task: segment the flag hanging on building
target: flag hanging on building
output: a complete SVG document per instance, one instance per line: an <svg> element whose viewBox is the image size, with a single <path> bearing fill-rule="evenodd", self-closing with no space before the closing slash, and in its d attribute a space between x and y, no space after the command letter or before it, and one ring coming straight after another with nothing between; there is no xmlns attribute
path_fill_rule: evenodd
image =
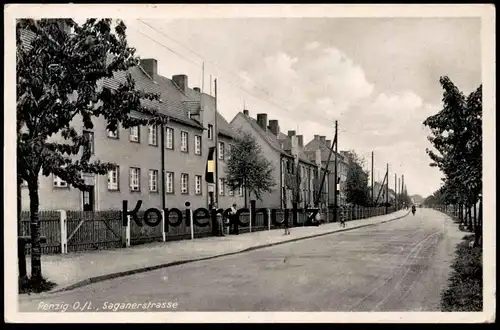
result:
<svg viewBox="0 0 500 330"><path fill-rule="evenodd" d="M207 160L205 176L205 182L210 183L214 184L215 182L215 158L214 160L215 147L210 147L209 150Z"/></svg>

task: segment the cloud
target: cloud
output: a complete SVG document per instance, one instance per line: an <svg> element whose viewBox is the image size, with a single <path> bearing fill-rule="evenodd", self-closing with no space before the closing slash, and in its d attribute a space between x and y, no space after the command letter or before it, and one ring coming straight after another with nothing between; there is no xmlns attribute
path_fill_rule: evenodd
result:
<svg viewBox="0 0 500 330"><path fill-rule="evenodd" d="M305 50L309 51L317 49L319 46L320 48L320 43L316 41L309 43L305 46Z"/></svg>
<svg viewBox="0 0 500 330"><path fill-rule="evenodd" d="M281 52L265 57L262 61L255 61L253 67L239 74L243 80L255 90L264 91L270 99L300 116L320 122L337 118L358 101L371 95L374 87L366 79L363 69L355 63L339 50L334 48L324 48L317 54L297 57Z"/></svg>

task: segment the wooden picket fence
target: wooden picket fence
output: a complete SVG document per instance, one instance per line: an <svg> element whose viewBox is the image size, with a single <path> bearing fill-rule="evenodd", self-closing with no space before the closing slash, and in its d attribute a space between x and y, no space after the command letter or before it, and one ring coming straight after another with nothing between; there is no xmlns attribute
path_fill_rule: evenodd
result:
<svg viewBox="0 0 500 330"><path fill-rule="evenodd" d="M56 211L39 211L40 225L40 231L41 235L47 237L47 243L42 245L42 254L52 254L61 253L61 245L60 216L60 212ZM24 210L21 214L21 236L29 236L31 231L30 230L30 212ZM29 253L31 244L26 245L26 252Z"/></svg>
<svg viewBox="0 0 500 330"><path fill-rule="evenodd" d="M157 220L159 225L152 227L145 224L138 226L132 219L128 228L123 226L122 211L100 211L94 212L72 211L40 211L40 234L48 239L42 246L42 254L53 254L93 250L118 248L146 243L181 240L185 239L207 237L212 235L212 222L208 220L208 225L204 227L194 226L192 234L189 224L184 218L180 225L176 227L169 227L167 232L163 233L164 227L153 212L148 215L151 222ZM286 216L284 210L267 211L267 216L261 212L256 212L253 226L239 227L239 234L251 232L283 228L283 225L275 226L271 221L271 217L275 215L277 222L282 222ZM368 208L355 207L346 209L346 221L361 219L386 214L386 207ZM25 211L21 213L22 235L30 236L30 213ZM298 226L305 226L307 215L303 212L298 212ZM326 222L334 222L334 217L333 209L329 209L324 218ZM249 223L250 213L242 213L239 219L244 223ZM290 209L288 222L289 227L293 227L293 217ZM177 222L177 215L169 214L170 222ZM139 219L143 222L144 211L138 213ZM390 207L388 213L394 212L396 208ZM30 246L28 245L25 253L30 253ZM338 209L337 211L337 221L339 220Z"/></svg>

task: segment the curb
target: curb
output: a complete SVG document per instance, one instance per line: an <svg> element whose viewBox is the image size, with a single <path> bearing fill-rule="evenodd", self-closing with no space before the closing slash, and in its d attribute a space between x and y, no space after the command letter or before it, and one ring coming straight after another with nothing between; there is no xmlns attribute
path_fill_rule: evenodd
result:
<svg viewBox="0 0 500 330"><path fill-rule="evenodd" d="M165 268L189 263L214 259L243 253L266 248L283 244L319 237L366 227L374 226L403 218L408 216L409 212L401 216L392 219L386 220L376 223L362 225L355 227L348 228L317 234L296 238L284 241L265 244L252 247L237 251L205 257L192 259L188 259L170 262L168 263L145 267L135 269L121 272L113 273L95 277L92 277L68 286L53 291L47 292L43 296L43 297L62 292L69 291L85 286L96 283L112 279L118 278ZM37 295L37 298L42 297Z"/></svg>

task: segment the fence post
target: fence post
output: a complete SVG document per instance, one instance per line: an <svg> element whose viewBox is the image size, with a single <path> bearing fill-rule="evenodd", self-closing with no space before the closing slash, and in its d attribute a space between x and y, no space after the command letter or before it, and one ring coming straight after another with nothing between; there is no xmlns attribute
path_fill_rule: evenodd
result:
<svg viewBox="0 0 500 330"><path fill-rule="evenodd" d="M268 207L267 211L268 219L268 230L271 230L271 211Z"/></svg>
<svg viewBox="0 0 500 330"><path fill-rule="evenodd" d="M194 228L193 213L192 209L189 210L190 218L190 228L191 240L195 239L194 238ZM224 229L224 222L223 224L224 219L223 218L221 222L222 226L222 232Z"/></svg>
<svg viewBox="0 0 500 330"><path fill-rule="evenodd" d="M163 208L162 213L162 219L161 223L162 229L162 242L166 242L166 237L165 224L166 222L165 211Z"/></svg>
<svg viewBox="0 0 500 330"><path fill-rule="evenodd" d="M124 231L124 245L126 248L130 247L131 234L130 231L130 215L127 215L127 226L125 226ZM128 210L127 210L128 212L130 211Z"/></svg>
<svg viewBox="0 0 500 330"><path fill-rule="evenodd" d="M251 209L252 210L250 207L250 212L249 215L250 213L249 224L249 232L252 232L252 213Z"/></svg>
<svg viewBox="0 0 500 330"><path fill-rule="evenodd" d="M61 210L59 211L60 215L60 235L61 253L66 255L67 251L67 215L66 210Z"/></svg>

